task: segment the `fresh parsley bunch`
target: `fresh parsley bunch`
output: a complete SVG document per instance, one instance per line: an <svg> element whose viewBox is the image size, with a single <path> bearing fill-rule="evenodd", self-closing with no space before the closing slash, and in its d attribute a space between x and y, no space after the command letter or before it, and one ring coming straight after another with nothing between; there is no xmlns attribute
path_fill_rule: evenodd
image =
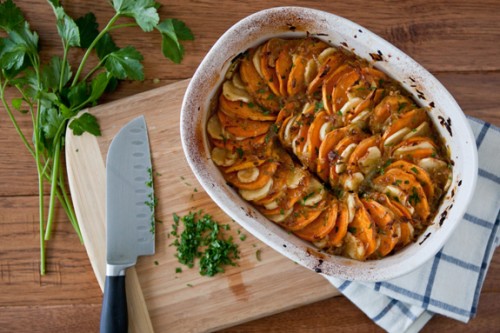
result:
<svg viewBox="0 0 500 333"><path fill-rule="evenodd" d="M157 11L159 4L152 0L115 0L109 1L116 12L103 29L99 30L95 15L89 13L75 20L65 13L64 9L58 0L49 0L48 3L52 8L56 17L57 30L63 46L63 55L53 57L48 64L41 64L39 49L39 35L32 31L21 10L10 0L0 1L0 29L5 32L7 37L0 38L0 100L22 141L35 160L38 176L40 231L40 265L41 275L45 274L45 243L50 237L54 216L56 199L60 202L75 230L82 241L81 235L71 202L66 189L64 174L61 164L61 154L64 144L65 131L68 126L77 135L88 132L94 135L100 135L100 128L95 117L88 113L78 114L82 109L96 104L104 92L114 90L121 79L144 80L144 75L142 62L143 56L132 46L119 47L114 42L110 33L116 29L138 25L145 32L158 31L162 36L162 50L165 57L178 64L183 59L184 50L181 41L194 39L192 32L183 22L175 19L167 19L161 22ZM31 118L33 127L33 136L31 140L22 132L16 118L23 115ZM68 54L70 48L80 48L85 50L79 64L69 63ZM97 65L87 73L82 73L89 56L97 56L99 60ZM44 189L46 185L50 186L48 213L44 211ZM15 89L17 97L7 99L5 92L7 88Z"/></svg>

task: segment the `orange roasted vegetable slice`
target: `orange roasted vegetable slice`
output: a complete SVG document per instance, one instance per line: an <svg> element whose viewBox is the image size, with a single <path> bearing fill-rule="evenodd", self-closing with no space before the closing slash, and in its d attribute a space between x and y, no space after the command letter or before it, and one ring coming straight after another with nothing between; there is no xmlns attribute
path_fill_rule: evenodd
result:
<svg viewBox="0 0 500 333"><path fill-rule="evenodd" d="M289 96L294 96L300 93L304 90L305 84L305 79L304 75L305 71L305 68L307 61L303 56L299 55L292 56L293 66L289 74L287 85L287 92Z"/></svg>
<svg viewBox="0 0 500 333"><path fill-rule="evenodd" d="M389 170L394 168L398 168L408 173L413 175L419 182L422 186L427 197L430 201L434 196L434 187L431 179L429 175L425 170L420 167L416 165L403 160L399 160L389 165L385 170Z"/></svg>
<svg viewBox="0 0 500 333"><path fill-rule="evenodd" d="M281 51L276 61L276 72L279 85L279 92L281 96L287 96L288 94L287 88L288 84L289 76L293 65L292 56L290 53L290 48L285 45Z"/></svg>
<svg viewBox="0 0 500 333"><path fill-rule="evenodd" d="M276 119L276 115L270 114L259 107L259 106L246 103L239 101L231 101L226 98L221 93L219 100L219 104L220 110L230 117L247 119L259 121L272 121Z"/></svg>
<svg viewBox="0 0 500 333"><path fill-rule="evenodd" d="M266 142L266 134L261 135L253 137L242 140L237 140L227 139L223 140L213 139L212 140L213 145L220 148L224 148L228 150L233 152L238 150L246 152L251 152L263 146Z"/></svg>
<svg viewBox="0 0 500 333"><path fill-rule="evenodd" d="M333 92L335 87L343 76L351 72L355 71L350 64L342 64L337 68L329 78L325 80L322 86L322 99L324 106L325 110L330 114L334 114L333 108L334 109L333 105L335 102L333 99Z"/></svg>
<svg viewBox="0 0 500 333"><path fill-rule="evenodd" d="M399 131L405 128L409 131L416 128L424 121L428 120L427 112L423 109L415 109L406 113L405 113L399 118L393 121L393 122L385 131L382 137L382 141L384 142L384 145L391 145L385 141L389 140L388 139Z"/></svg>
<svg viewBox="0 0 500 333"><path fill-rule="evenodd" d="M355 70L350 72L343 75L340 79L337 84L334 88L332 94L332 101L333 113L338 113L347 101L348 99L347 94L350 88L360 79L359 71Z"/></svg>
<svg viewBox="0 0 500 333"><path fill-rule="evenodd" d="M339 66L341 65L345 58L342 52L335 52L334 54L327 58L323 64L322 63L320 67L316 76L307 87L307 93L312 96L323 84L323 83L331 78Z"/></svg>
<svg viewBox="0 0 500 333"><path fill-rule="evenodd" d="M237 118L233 118L228 116L223 112L219 111L218 114L221 124L225 131L237 137L241 138L245 138L254 137L265 134L268 132L273 122L267 122L255 121L247 119Z"/></svg>
<svg viewBox="0 0 500 333"><path fill-rule="evenodd" d="M283 43L283 40L275 38L270 40L263 45L260 55L260 68L263 76L267 84L270 88L273 93L278 96L280 95L280 90L278 78L276 71L276 59Z"/></svg>
<svg viewBox="0 0 500 333"><path fill-rule="evenodd" d="M296 231L304 228L319 217L319 215L324 211L325 201L321 201L321 203L314 207L304 206L300 204L295 204L293 212L287 219L280 224L284 227L292 231Z"/></svg>
<svg viewBox="0 0 500 333"><path fill-rule="evenodd" d="M382 131L385 127L386 123L392 114L404 113L409 110L413 109L413 103L406 97L398 94L394 94L385 97L374 107L372 115L369 123L371 131L376 133Z"/></svg>
<svg viewBox="0 0 500 333"><path fill-rule="evenodd" d="M356 258L362 260L363 260L374 252L376 248L377 243L376 239L375 228L374 222L371 216L363 205L358 198L357 194L354 194L356 205L356 211L353 219L349 225L349 230L354 237L360 240L363 244L365 249L363 258Z"/></svg>
<svg viewBox="0 0 500 333"><path fill-rule="evenodd" d="M338 206L336 200L333 200L329 205L319 216L316 220L309 224L304 228L294 232L297 236L305 240L312 241L317 241L327 236L331 232L335 225L337 217L338 210Z"/></svg>
<svg viewBox="0 0 500 333"><path fill-rule="evenodd" d="M394 213L389 209L374 200L368 200L362 199L361 201L377 225L377 236L379 240L379 244L373 256L377 258L383 257L391 252L399 241L399 236L396 232L400 225L394 223Z"/></svg>
<svg viewBox="0 0 500 333"><path fill-rule="evenodd" d="M242 80L246 85L248 92L259 105L267 110L271 113L275 113L279 112L280 108L279 102L275 95L255 68L251 59L255 51L255 50L251 52L240 61L240 76Z"/></svg>
<svg viewBox="0 0 500 333"><path fill-rule="evenodd" d="M394 147L392 151L392 157L399 160L403 159L413 163L415 163L424 158L428 157L432 157L436 155L437 147L432 139L427 137L413 137L403 141Z"/></svg>
<svg viewBox="0 0 500 333"><path fill-rule="evenodd" d="M330 167L330 163L335 163L338 157L338 153L334 151L335 146L339 143L340 140L346 136L348 132L347 128L344 127L328 132L320 146L318 154L317 174L324 182L328 179Z"/></svg>
<svg viewBox="0 0 500 333"><path fill-rule="evenodd" d="M329 119L325 111L321 111L316 114L307 134L307 154L306 158L307 158L306 164L310 167L311 170L316 170L317 160L319 153L320 146L322 142L320 138L320 132L323 125L329 121Z"/></svg>
<svg viewBox="0 0 500 333"><path fill-rule="evenodd" d="M347 207L345 203L338 201L338 212L336 222L334 227L328 236L329 240L328 241L328 245L332 247L337 247L341 245L343 239L347 232L348 226L348 219L349 221L348 211Z"/></svg>

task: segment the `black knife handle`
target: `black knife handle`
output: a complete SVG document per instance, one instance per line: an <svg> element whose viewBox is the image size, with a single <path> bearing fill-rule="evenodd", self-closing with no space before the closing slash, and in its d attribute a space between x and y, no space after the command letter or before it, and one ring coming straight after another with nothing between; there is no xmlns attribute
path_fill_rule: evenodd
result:
<svg viewBox="0 0 500 333"><path fill-rule="evenodd" d="M106 276L101 315L100 324L100 333L127 333L128 329L128 321L127 304L125 288L125 275L120 276Z"/></svg>

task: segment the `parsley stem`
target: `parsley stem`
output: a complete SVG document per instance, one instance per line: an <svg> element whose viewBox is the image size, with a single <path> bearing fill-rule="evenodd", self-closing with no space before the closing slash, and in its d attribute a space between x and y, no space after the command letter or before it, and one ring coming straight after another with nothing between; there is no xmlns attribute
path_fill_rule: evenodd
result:
<svg viewBox="0 0 500 333"><path fill-rule="evenodd" d="M87 81L92 75L96 71L101 68L104 62L107 58L107 56L106 56L91 70L90 70L83 80L83 81ZM88 100L84 102L86 103L82 103L84 106L88 101ZM82 106L79 106L75 109L78 109Z"/></svg>
<svg viewBox="0 0 500 333"><path fill-rule="evenodd" d="M79 227L78 221L74 212L71 200L66 191L65 184L63 168L59 168L59 184L58 182L59 187L56 193L58 196L58 198L62 205L71 223L79 238L81 244L83 244L83 239L81 231ZM59 192L59 190L62 194L62 198Z"/></svg>
<svg viewBox="0 0 500 333"><path fill-rule="evenodd" d="M4 85L0 80L1 87L0 88L0 98L5 109L16 131L20 137L26 147L32 156L35 156L33 149L29 143L21 129L6 100L4 94L5 88L7 84L7 79Z"/></svg>
<svg viewBox="0 0 500 333"><path fill-rule="evenodd" d="M49 207L47 219L47 225L45 231L45 240L49 240L52 228L54 218L56 189L58 177L59 166L60 162L61 140L60 136L56 136L56 144L54 148L53 167L52 169L51 184L49 203Z"/></svg>
<svg viewBox="0 0 500 333"><path fill-rule="evenodd" d="M62 91L63 87L63 79L66 74L65 71L66 66L65 65L67 62L67 57L69 49L69 44L64 43L64 39L63 41L64 49L63 55L63 59L61 65L61 70L59 84L59 91Z"/></svg>
<svg viewBox="0 0 500 333"><path fill-rule="evenodd" d="M110 20L103 30L99 33L97 37L95 38L87 49L84 55L72 82L71 87L75 86L87 60L90 55L91 52L99 40L110 30L112 26L120 16L121 15L118 11Z"/></svg>
<svg viewBox="0 0 500 333"><path fill-rule="evenodd" d="M115 26L109 28L108 31L110 31L121 28L130 27L136 27L139 25L136 23L128 23L126 24L115 25Z"/></svg>

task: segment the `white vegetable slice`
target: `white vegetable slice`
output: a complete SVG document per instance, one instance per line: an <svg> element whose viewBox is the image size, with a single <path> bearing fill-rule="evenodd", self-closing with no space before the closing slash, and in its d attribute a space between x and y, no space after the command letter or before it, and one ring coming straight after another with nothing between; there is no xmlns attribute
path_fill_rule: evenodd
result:
<svg viewBox="0 0 500 333"><path fill-rule="evenodd" d="M262 47L261 46L257 48L252 59L253 64L259 75L263 78L263 74L262 74L260 58L261 58L261 51Z"/></svg>
<svg viewBox="0 0 500 333"><path fill-rule="evenodd" d="M344 254L349 257L354 259L358 259L359 260L364 258L366 252L364 244L359 239L355 237L349 232L345 235L344 242L345 240Z"/></svg>
<svg viewBox="0 0 500 333"><path fill-rule="evenodd" d="M346 113L351 111L359 105L359 104L364 100L358 97L353 97L355 98L350 99L344 104L340 110L341 115L342 113L343 119L344 121Z"/></svg>
<svg viewBox="0 0 500 333"><path fill-rule="evenodd" d="M426 171L428 172L432 172L438 169L447 167L447 163L441 160L435 158L429 157L420 160L418 165Z"/></svg>
<svg viewBox="0 0 500 333"><path fill-rule="evenodd" d="M278 208L278 204L276 200L274 201L273 201L269 203L264 205L264 207L268 210L272 210Z"/></svg>
<svg viewBox="0 0 500 333"><path fill-rule="evenodd" d="M262 188L254 190L246 190L240 189L239 192L240 194L245 200L250 201L256 201L264 198L268 195L271 188L273 184L273 180L271 177L269 180Z"/></svg>
<svg viewBox="0 0 500 333"><path fill-rule="evenodd" d="M246 85L245 84L242 80L240 75L238 74L240 73L235 73L232 79L232 82L235 87L239 89L246 89Z"/></svg>
<svg viewBox="0 0 500 333"><path fill-rule="evenodd" d="M355 143L351 143L350 145L346 147L342 153L340 154L340 158L338 162L335 167L335 170L337 174L339 174L345 171L347 167L346 163L352 153L357 146L357 144Z"/></svg>
<svg viewBox="0 0 500 333"><path fill-rule="evenodd" d="M245 103L250 103L251 99L250 95L245 91L247 90L240 89L235 86L232 81L225 81L223 85L222 92L225 98L226 98L231 101L241 101Z"/></svg>
<svg viewBox="0 0 500 333"><path fill-rule="evenodd" d="M297 188L300 184L302 180L305 176L305 172L299 167L295 167L287 174L286 184L288 188L293 189Z"/></svg>
<svg viewBox="0 0 500 333"><path fill-rule="evenodd" d="M382 154L378 147L374 146L367 148L367 153L362 157L359 159L358 164L362 172L365 174L369 173L372 170L379 164Z"/></svg>
<svg viewBox="0 0 500 333"><path fill-rule="evenodd" d="M309 60L306 64L305 68L304 75L305 84L308 85L310 84L317 74L317 64L315 60L313 59L309 59Z"/></svg>
<svg viewBox="0 0 500 333"><path fill-rule="evenodd" d="M306 195L306 199L302 202L306 206L313 206L320 202L324 198L325 194L325 191L323 186L319 181L314 178L311 178Z"/></svg>
<svg viewBox="0 0 500 333"><path fill-rule="evenodd" d="M214 163L219 166L223 166L225 167L233 165L236 161L238 157L239 156L235 153L231 153L225 149L217 147L214 147L211 153L211 157Z"/></svg>
<svg viewBox="0 0 500 333"><path fill-rule="evenodd" d="M351 124L356 124L356 123L363 126L364 122L365 124L370 114L370 111L368 110L363 110L355 117L351 120Z"/></svg>
<svg viewBox="0 0 500 333"><path fill-rule="evenodd" d="M355 198L353 193L349 193L347 197L347 202L348 214L349 218L348 221L350 224L353 220L356 212L356 203Z"/></svg>
<svg viewBox="0 0 500 333"><path fill-rule="evenodd" d="M403 138L404 140L408 139L412 137L421 136L428 136L430 133L430 127L428 123L429 122L423 122L416 128L412 130Z"/></svg>
<svg viewBox="0 0 500 333"><path fill-rule="evenodd" d="M222 140L224 139L222 126L218 117L215 113L214 116L213 114L209 119L207 125L207 130L209 134L213 139Z"/></svg>
<svg viewBox="0 0 500 333"><path fill-rule="evenodd" d="M404 127L390 136L384 141L384 145L385 147L394 146L399 143L404 139L407 134L411 132L411 129L407 127Z"/></svg>
<svg viewBox="0 0 500 333"><path fill-rule="evenodd" d="M291 139L292 141L291 134L291 129L297 117L298 116L293 116L287 123L284 131L283 140L289 145L291 145Z"/></svg>
<svg viewBox="0 0 500 333"><path fill-rule="evenodd" d="M327 48L320 53L317 58L318 58L319 63L322 64L326 61L326 59L332 55L337 52L337 49L332 47L328 47L330 48Z"/></svg>
<svg viewBox="0 0 500 333"><path fill-rule="evenodd" d="M283 214L277 214L268 216L268 218L272 221L276 223L280 223L284 221L293 211L293 207L288 210L283 212Z"/></svg>
<svg viewBox="0 0 500 333"><path fill-rule="evenodd" d="M361 183L363 182L364 178L363 174L359 172L357 172L353 174L348 176L344 184L344 187L348 190L353 191L357 191Z"/></svg>
<svg viewBox="0 0 500 333"><path fill-rule="evenodd" d="M415 150L422 149L433 149L434 147L429 142L425 141L413 146L403 146L399 148L394 151L394 155L402 155L406 154Z"/></svg>
<svg viewBox="0 0 500 333"><path fill-rule="evenodd" d="M245 183L250 183L254 181L258 178L259 174L260 173L258 168L256 167L252 167L250 168L242 169L237 172L237 177L240 182Z"/></svg>
<svg viewBox="0 0 500 333"><path fill-rule="evenodd" d="M320 141L323 142L326 136L333 128L333 126L331 122L325 122L321 127L319 133Z"/></svg>

